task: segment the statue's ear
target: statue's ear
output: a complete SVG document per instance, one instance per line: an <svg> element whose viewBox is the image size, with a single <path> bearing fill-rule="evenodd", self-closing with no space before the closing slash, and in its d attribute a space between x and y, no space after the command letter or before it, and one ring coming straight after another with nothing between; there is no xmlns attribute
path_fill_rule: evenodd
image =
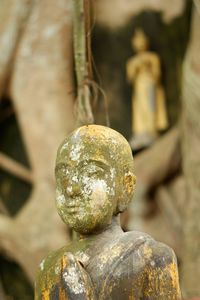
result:
<svg viewBox="0 0 200 300"><path fill-rule="evenodd" d="M123 179L123 186L122 197L119 197L122 199L119 199L118 204L117 211L119 212L123 212L127 207L129 203L132 199L136 183L136 176L130 171L129 171L125 173Z"/></svg>
<svg viewBox="0 0 200 300"><path fill-rule="evenodd" d="M125 191L125 193L128 195L126 196L130 195L132 197L135 187L136 183L136 176L130 171L129 171L125 173L124 178L124 185L123 183Z"/></svg>

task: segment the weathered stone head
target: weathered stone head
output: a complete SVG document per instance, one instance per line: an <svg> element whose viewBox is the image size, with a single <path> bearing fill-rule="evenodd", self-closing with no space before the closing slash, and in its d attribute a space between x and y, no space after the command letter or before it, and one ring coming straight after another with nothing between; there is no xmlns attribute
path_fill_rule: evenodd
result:
<svg viewBox="0 0 200 300"><path fill-rule="evenodd" d="M101 230L110 224L113 216L125 210L133 195L136 180L133 171L133 162L132 153L129 145L125 138L117 132L107 127L96 125L87 125L79 128L70 134L61 145L58 150L56 164L56 202L58 211L63 221L76 231L82 234L88 234Z"/></svg>

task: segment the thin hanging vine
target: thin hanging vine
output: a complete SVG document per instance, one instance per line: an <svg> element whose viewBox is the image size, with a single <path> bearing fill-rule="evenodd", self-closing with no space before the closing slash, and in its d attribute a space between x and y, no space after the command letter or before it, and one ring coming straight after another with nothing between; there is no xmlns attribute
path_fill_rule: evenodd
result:
<svg viewBox="0 0 200 300"><path fill-rule="evenodd" d="M87 58L89 57L91 52L90 40L90 35L87 35L88 31L89 23L89 17L90 11L89 0L74 0L73 3L74 14L73 15L73 26L74 54L75 68L77 83L77 101L76 105L77 113L77 126L86 124L90 124L94 122L93 112L91 106L91 95L89 83L92 79L88 76L91 76L91 60Z"/></svg>

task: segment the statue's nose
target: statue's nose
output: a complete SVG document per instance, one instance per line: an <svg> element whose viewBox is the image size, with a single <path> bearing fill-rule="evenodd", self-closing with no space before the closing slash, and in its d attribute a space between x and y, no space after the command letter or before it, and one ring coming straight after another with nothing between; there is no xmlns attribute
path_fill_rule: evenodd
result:
<svg viewBox="0 0 200 300"><path fill-rule="evenodd" d="M79 183L71 181L68 182L67 192L68 196L73 197L80 194L80 190L81 191Z"/></svg>
<svg viewBox="0 0 200 300"><path fill-rule="evenodd" d="M73 184L72 187L73 194L76 195L80 194L81 188L80 190L80 186L77 182L76 184Z"/></svg>

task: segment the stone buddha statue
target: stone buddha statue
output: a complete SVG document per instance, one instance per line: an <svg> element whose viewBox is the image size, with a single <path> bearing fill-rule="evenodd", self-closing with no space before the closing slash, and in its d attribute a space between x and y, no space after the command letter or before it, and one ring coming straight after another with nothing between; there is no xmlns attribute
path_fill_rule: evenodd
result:
<svg viewBox="0 0 200 300"><path fill-rule="evenodd" d="M119 299L123 300L138 299L157 299L161 300L174 299L180 299L179 281L175 254L168 246L156 241L147 234L135 231L123 232L119 223L119 214L125 210L133 196L136 182L133 165L132 151L126 139L119 133L107 127L96 125L89 125L78 128L67 137L58 149L56 164L56 203L59 215L68 226L78 233L77 239L50 254L41 262L37 276L35 291L35 300L76 300Z"/></svg>
<svg viewBox="0 0 200 300"><path fill-rule="evenodd" d="M156 137L159 130L165 130L168 126L168 122L165 101L165 94L160 82L161 72L160 61L157 54L148 50L149 42L147 37L141 29L137 29L132 39L132 47L137 53L127 61L127 77L129 82L133 85L132 106L132 130L133 136L130 142L133 148L133 149L148 146Z"/></svg>

